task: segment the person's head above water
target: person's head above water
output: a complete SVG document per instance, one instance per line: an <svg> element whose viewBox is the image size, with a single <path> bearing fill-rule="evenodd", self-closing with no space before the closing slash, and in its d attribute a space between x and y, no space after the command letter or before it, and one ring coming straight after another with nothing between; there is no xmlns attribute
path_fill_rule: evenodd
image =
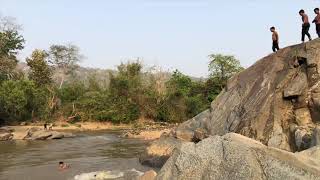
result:
<svg viewBox="0 0 320 180"><path fill-rule="evenodd" d="M70 165L65 163L62 161L60 161L59 164L59 166L58 166L60 170L62 170L70 168Z"/></svg>
<svg viewBox="0 0 320 180"><path fill-rule="evenodd" d="M315 8L314 10L315 14L319 14L319 8Z"/></svg>
<svg viewBox="0 0 320 180"><path fill-rule="evenodd" d="M301 16L305 14L305 12L302 8L299 12L299 13Z"/></svg>
<svg viewBox="0 0 320 180"><path fill-rule="evenodd" d="M270 30L272 32L276 31L275 30L275 27L271 27Z"/></svg>

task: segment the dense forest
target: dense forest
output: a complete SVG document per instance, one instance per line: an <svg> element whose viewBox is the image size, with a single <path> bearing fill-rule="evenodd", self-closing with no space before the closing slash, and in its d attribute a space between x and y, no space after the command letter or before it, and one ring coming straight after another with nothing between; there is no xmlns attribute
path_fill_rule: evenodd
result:
<svg viewBox="0 0 320 180"><path fill-rule="evenodd" d="M156 68L146 68L138 59L119 64L116 71L111 71L105 76L93 73L85 79L79 78L79 63L83 57L78 47L72 44L52 45L47 50L35 49L29 57L25 60L28 70L24 71L19 67L18 54L24 47L25 41L20 28L12 18L0 17L0 123L17 123L23 121L53 121L62 118L68 122L87 121L107 121L115 123L129 123L142 118L165 122L183 122L209 107L211 102L221 91L230 77L243 69L240 65L239 61L232 56L227 56L219 54L208 55L208 68L210 75L205 79L197 79L189 77L177 70L173 72L164 72Z"/></svg>

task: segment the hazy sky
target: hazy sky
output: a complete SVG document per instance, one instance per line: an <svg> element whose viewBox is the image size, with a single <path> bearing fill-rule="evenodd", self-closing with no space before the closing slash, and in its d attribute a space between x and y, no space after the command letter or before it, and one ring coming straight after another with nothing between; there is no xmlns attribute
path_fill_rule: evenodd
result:
<svg viewBox="0 0 320 180"><path fill-rule="evenodd" d="M23 24L23 35L26 40L26 46L20 56L23 59L31 53L33 49L38 48L47 49L51 44L64 43L73 43L79 46L86 57L81 64L89 67L110 68L114 69L116 65L129 59L139 57L143 58L143 62L148 66L157 65L166 70L178 69L189 75L196 76L206 76L208 60L207 56L212 53L222 53L234 55L240 60L243 66L248 67L258 59L271 52L271 34L269 30L269 26L276 26L280 34L280 46L286 46L300 42L301 20L297 12L302 8L306 10L312 20L314 16L313 9L320 6L320 1L315 0L189 0L50 0L0 0L0 13L5 16L12 16L17 18L18 23ZM315 28L313 24L310 31L315 38Z"/></svg>

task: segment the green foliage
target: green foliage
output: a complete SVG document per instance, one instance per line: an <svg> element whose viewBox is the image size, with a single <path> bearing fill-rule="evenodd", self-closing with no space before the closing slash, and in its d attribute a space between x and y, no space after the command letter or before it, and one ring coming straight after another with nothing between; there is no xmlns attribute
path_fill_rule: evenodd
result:
<svg viewBox="0 0 320 180"><path fill-rule="evenodd" d="M0 16L0 82L8 79L12 79L17 76L17 72L14 71L17 63L16 55L19 50L23 49L24 40L23 38L16 29L11 27L7 27L7 24L12 24L12 27L14 23L9 21L4 21Z"/></svg>
<svg viewBox="0 0 320 180"><path fill-rule="evenodd" d="M205 92L205 83L202 81L192 81L190 77L187 76L176 70L173 74L169 81L166 83L167 87L167 91L165 99L162 102L160 106L157 111L157 115L155 119L160 121L175 122L182 122L192 117L201 112L209 107L210 102L207 100Z"/></svg>
<svg viewBox="0 0 320 180"><path fill-rule="evenodd" d="M52 71L46 60L47 56L48 56L46 52L42 50L34 50L32 53L31 58L27 58L26 60L27 64L30 68L29 75L29 79L33 80L38 86L47 85L51 84L52 82Z"/></svg>
<svg viewBox="0 0 320 180"><path fill-rule="evenodd" d="M93 120L94 121L109 121L115 123L131 123L140 118L144 118L174 123L188 120L204 110L209 108L211 103L226 85L228 79L243 69L240 65L239 61L232 56L226 56L219 54L209 56L210 60L209 67L210 75L209 79L196 81L176 70L169 77L165 77L165 73L154 73L144 71L143 65L138 61L119 64L117 72L109 74L109 84L101 85L100 79L104 79L93 74L83 81L75 78L70 78L65 82L66 76L75 77L74 71L82 57L78 47L74 45L52 45L48 51L38 50L33 51L31 57L26 59L27 64L30 68L28 80L20 73L16 72L17 61L16 56L19 50L23 49L24 40L18 31L18 27L8 19L0 18L0 119L24 121L31 119L40 119L45 121L51 118L63 116L70 122ZM53 83L53 69L60 81L57 84Z"/></svg>
<svg viewBox="0 0 320 180"><path fill-rule="evenodd" d="M220 54L211 54L210 56L209 54L210 61L209 65L210 77L214 79L221 87L222 89L226 84L228 79L234 75L244 69L241 66L239 60L238 60L233 56L227 56Z"/></svg>
<svg viewBox="0 0 320 180"><path fill-rule="evenodd" d="M86 90L83 83L79 82L72 82L74 83L67 84L60 89L58 91L58 95L62 103L68 103L73 102L78 100L85 94Z"/></svg>
<svg viewBox="0 0 320 180"><path fill-rule="evenodd" d="M68 45L54 45L50 46L50 48L48 52L49 57L49 61L56 69L60 71L61 78L60 82L59 89L61 89L64 83L65 79L66 76L72 74L75 68L77 68L79 62L82 58L82 55L80 55L80 51L78 47L74 45L70 44Z"/></svg>
<svg viewBox="0 0 320 180"><path fill-rule="evenodd" d="M77 64L81 59L82 58L79 52L79 48L77 46L70 44L68 45L54 45L50 46L50 49L48 53L51 61L50 62L56 66L60 68L68 68L76 66Z"/></svg>
<svg viewBox="0 0 320 180"><path fill-rule="evenodd" d="M0 87L0 104L4 113L11 119L22 120L31 118L35 116L44 117L48 114L47 108L48 96L46 90L41 88L37 88L33 81L23 80L14 81L10 80L2 83Z"/></svg>
<svg viewBox="0 0 320 180"><path fill-rule="evenodd" d="M175 70L171 78L167 83L167 86L168 92L177 94L178 95L187 95L190 90L192 85L192 81L191 80L188 76L184 75L180 72L177 70Z"/></svg>
<svg viewBox="0 0 320 180"><path fill-rule="evenodd" d="M13 57L15 58L15 54L16 56L18 50L22 50L24 47L23 45L24 41L23 37L16 31L5 31L1 32L0 30L0 56L4 56Z"/></svg>

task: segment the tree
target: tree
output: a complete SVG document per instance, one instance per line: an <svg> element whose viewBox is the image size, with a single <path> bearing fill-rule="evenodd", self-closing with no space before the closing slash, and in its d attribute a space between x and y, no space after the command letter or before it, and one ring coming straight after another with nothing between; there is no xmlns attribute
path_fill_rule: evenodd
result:
<svg viewBox="0 0 320 180"><path fill-rule="evenodd" d="M182 93L180 94L184 95L187 95L191 88L192 82L191 78L183 74L177 70L175 70L172 75L172 76L168 82L167 83L168 92Z"/></svg>
<svg viewBox="0 0 320 180"><path fill-rule="evenodd" d="M16 19L14 17L6 16L1 16L0 14L0 30L1 32L12 31L12 32L21 30L21 25L20 25L16 23Z"/></svg>
<svg viewBox="0 0 320 180"><path fill-rule="evenodd" d="M210 78L214 79L216 82L217 83L220 85L221 89L224 88L227 82L227 80L235 74L243 70L243 67L241 67L239 60L238 60L233 56L227 56L220 54L213 54L209 55L210 60L209 65Z"/></svg>
<svg viewBox="0 0 320 180"><path fill-rule="evenodd" d="M42 117L48 112L47 110L48 94L44 88L41 87L37 88L33 81L25 80L9 80L3 82L0 86L0 104L1 108L6 115L9 119L22 120L35 117L35 116Z"/></svg>
<svg viewBox="0 0 320 180"><path fill-rule="evenodd" d="M30 68L29 77L29 79L33 80L38 86L48 85L52 83L52 71L47 61L48 54L43 50L42 50L37 49L32 52L31 58L27 58L26 60L27 64Z"/></svg>
<svg viewBox="0 0 320 180"><path fill-rule="evenodd" d="M79 51L80 51L78 47L74 45L70 44L66 45L52 45L49 50L48 55L49 53L49 62L52 63L57 70L60 71L60 82L59 89L61 89L67 75L71 74L77 66L78 62L83 58Z"/></svg>
<svg viewBox="0 0 320 180"><path fill-rule="evenodd" d="M20 35L18 31L18 27L12 18L4 17L0 17L0 82L6 79L11 79L14 75L14 70L16 66L17 62L16 55L18 51L23 49L24 40L22 36Z"/></svg>

